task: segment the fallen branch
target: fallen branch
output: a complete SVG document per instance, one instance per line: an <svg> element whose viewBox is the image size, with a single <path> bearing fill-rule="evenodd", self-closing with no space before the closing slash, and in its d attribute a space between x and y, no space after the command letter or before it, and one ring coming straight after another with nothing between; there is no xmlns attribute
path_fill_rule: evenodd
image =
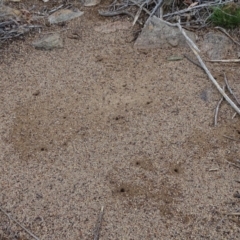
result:
<svg viewBox="0 0 240 240"><path fill-rule="evenodd" d="M204 63L200 56L194 48L189 44L190 47L198 59L198 60L200 63L202 67L208 76L209 78L216 87L218 90L226 100L239 115L240 115L240 110L236 105L228 96L220 86L214 78Z"/></svg>
<svg viewBox="0 0 240 240"><path fill-rule="evenodd" d="M197 58L200 64L208 76L209 78L226 100L239 115L240 115L240 110L236 105L228 96L220 86L214 78L208 69L198 53L196 49L198 49L198 48L192 40L187 36L185 32L182 28L180 24L181 23L176 23L178 24L172 24L173 26L176 25L179 29L180 31L186 39L188 44L193 52ZM164 21L164 22L168 23L165 21Z"/></svg>
<svg viewBox="0 0 240 240"><path fill-rule="evenodd" d="M4 212L6 211L1 208L3 207L0 207L0 210L10 219L8 220L12 220L13 221L17 224L23 229L36 240L41 240L37 237L27 229L15 219L10 216L7 212Z"/></svg>

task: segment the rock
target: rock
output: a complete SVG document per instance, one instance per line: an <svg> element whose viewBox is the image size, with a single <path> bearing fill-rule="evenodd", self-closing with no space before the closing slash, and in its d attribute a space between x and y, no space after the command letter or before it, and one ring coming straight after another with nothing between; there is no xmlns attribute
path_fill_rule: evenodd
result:
<svg viewBox="0 0 240 240"><path fill-rule="evenodd" d="M63 48L63 40L60 35L59 33L54 33L45 36L34 42L33 43L32 45L37 49L47 50L51 50L55 48Z"/></svg>
<svg viewBox="0 0 240 240"><path fill-rule="evenodd" d="M94 29L95 31L103 33L107 33L116 32L118 30L126 30L132 27L132 26L131 22L125 21L127 22L120 21L116 21L116 22L105 24L100 26L96 26Z"/></svg>
<svg viewBox="0 0 240 240"><path fill-rule="evenodd" d="M89 6L94 6L98 5L101 1L102 0L85 0L84 2L84 6L88 7Z"/></svg>
<svg viewBox="0 0 240 240"><path fill-rule="evenodd" d="M48 20L50 24L55 24L65 22L81 16L85 13L80 11L79 10L75 11L68 9L62 9L60 10L56 12L55 12L48 17Z"/></svg>
<svg viewBox="0 0 240 240"><path fill-rule="evenodd" d="M162 21L158 18L154 16L148 21L147 21L142 31L142 32L136 41L134 45L134 47L138 48L139 49L160 48L166 48L170 46L172 47L181 46L188 46L185 38L181 33L177 27L173 27L169 26ZM194 41L196 40L195 35L194 33L185 30L188 36Z"/></svg>
<svg viewBox="0 0 240 240"><path fill-rule="evenodd" d="M227 57L227 55L233 52L233 45L230 39L226 36L222 34L210 32L204 36L204 38L201 49L203 53L206 53L211 60L222 59Z"/></svg>
<svg viewBox="0 0 240 240"><path fill-rule="evenodd" d="M22 15L21 11L18 10L4 5L0 5L0 20L4 20L10 18L8 17L12 17L17 20L21 20L20 19Z"/></svg>

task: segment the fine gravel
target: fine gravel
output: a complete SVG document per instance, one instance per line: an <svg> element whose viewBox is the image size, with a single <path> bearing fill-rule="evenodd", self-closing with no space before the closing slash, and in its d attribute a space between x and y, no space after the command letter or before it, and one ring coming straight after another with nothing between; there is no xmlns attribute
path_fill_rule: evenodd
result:
<svg viewBox="0 0 240 240"><path fill-rule="evenodd" d="M93 239L94 231L102 205L104 210L100 235L101 240L127 240L240 239L240 216L229 216L225 213L237 213L240 209L239 199L233 196L240 187L240 169L230 163L238 164L239 154L240 124L238 115L232 119L234 112L226 102L221 105L217 127L213 127L214 111L221 97L204 72L185 58L181 61L169 62L167 57L186 54L195 58L189 49L170 48L163 50L136 50L133 46L138 27L109 33L96 32L93 28L115 21L128 21L126 16L106 18L97 16L97 8L84 9L84 15L68 23L69 31L61 31L62 26L49 28L49 31L60 31L64 41L64 48L51 51L35 50L30 43L40 36L28 36L24 42L17 41L1 51L0 81L0 207L18 221L41 240L60 240ZM228 80L236 95L240 97L240 83L237 78L240 74L240 69L238 64L206 63L210 70L219 83L223 85L223 72L227 74ZM0 212L0 239L33 239L21 227ZM80 37L76 39L69 38L69 34L78 31ZM232 140L223 136L228 136L238 141Z"/></svg>

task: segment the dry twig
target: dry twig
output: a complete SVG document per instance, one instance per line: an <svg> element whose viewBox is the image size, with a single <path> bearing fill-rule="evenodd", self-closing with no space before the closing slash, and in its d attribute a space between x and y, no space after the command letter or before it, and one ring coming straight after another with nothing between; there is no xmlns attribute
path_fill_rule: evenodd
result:
<svg viewBox="0 0 240 240"><path fill-rule="evenodd" d="M96 225L94 232L94 240L99 240L100 230L102 222L104 212L104 208L102 205L101 209Z"/></svg>
<svg viewBox="0 0 240 240"><path fill-rule="evenodd" d="M1 206L0 209L9 219L10 220L11 220L13 221L17 224L23 229L36 240L41 240L37 237L27 229L20 223L15 219L13 218L4 210L3 209Z"/></svg>
<svg viewBox="0 0 240 240"><path fill-rule="evenodd" d="M240 169L240 166L227 160L226 160L229 164Z"/></svg>
<svg viewBox="0 0 240 240"><path fill-rule="evenodd" d="M215 28L221 31L226 35L236 44L240 46L240 43L232 38L227 32L226 30L221 27L218 26L216 27Z"/></svg>
<svg viewBox="0 0 240 240"><path fill-rule="evenodd" d="M214 126L217 126L217 121L219 109L221 104L224 99L224 97L222 97L219 101L216 107L214 118ZM223 91L225 91L226 85L223 87Z"/></svg>
<svg viewBox="0 0 240 240"><path fill-rule="evenodd" d="M225 73L224 74L224 80L226 84L228 90L232 95L238 104L239 106L240 104L240 103L237 98L230 86L228 82L228 80Z"/></svg>
<svg viewBox="0 0 240 240"><path fill-rule="evenodd" d="M189 44L190 47L198 59L198 60L200 63L202 67L208 76L209 78L216 87L218 90L226 100L239 115L240 115L240 110L236 105L228 96L220 86L214 78L204 63L200 56L194 48Z"/></svg>
<svg viewBox="0 0 240 240"><path fill-rule="evenodd" d="M195 61L185 54L184 53L184 57L187 59L195 65L202 69L203 69L201 65Z"/></svg>
<svg viewBox="0 0 240 240"><path fill-rule="evenodd" d="M234 141L238 141L236 142L240 141L240 140L235 139L232 137L225 135L222 136L228 139Z"/></svg>
<svg viewBox="0 0 240 240"><path fill-rule="evenodd" d="M240 115L240 110L236 105L228 96L220 86L214 78L206 66L202 59L198 53L200 51L196 45L187 35L181 26L180 23L174 24L172 24L163 20L160 20L166 23L168 25L172 26L176 26L178 27L180 31L186 39L188 44L193 52L197 58L204 71L205 71L211 81L216 87L218 90L226 100L239 115Z"/></svg>
<svg viewBox="0 0 240 240"><path fill-rule="evenodd" d="M209 62L215 62L230 63L236 63L240 62L240 59L225 59L221 60L206 60Z"/></svg>

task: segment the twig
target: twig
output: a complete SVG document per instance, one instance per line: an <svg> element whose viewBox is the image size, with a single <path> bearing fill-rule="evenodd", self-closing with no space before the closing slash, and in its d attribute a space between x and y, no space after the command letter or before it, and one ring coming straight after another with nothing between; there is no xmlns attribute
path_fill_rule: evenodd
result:
<svg viewBox="0 0 240 240"><path fill-rule="evenodd" d="M179 22L174 24L173 24L161 19L159 19L159 20L172 27L178 27L180 31L186 39L189 44L195 51L200 52L199 48L198 48L194 42L189 38L181 26Z"/></svg>
<svg viewBox="0 0 240 240"><path fill-rule="evenodd" d="M237 113L235 112L232 117L232 119L234 119Z"/></svg>
<svg viewBox="0 0 240 240"><path fill-rule="evenodd" d="M216 27L215 28L221 31L226 35L236 44L240 46L240 43L232 38L227 32L226 30L218 26Z"/></svg>
<svg viewBox="0 0 240 240"><path fill-rule="evenodd" d="M142 6L140 6L140 7L136 14L134 18L134 20L132 24L134 26L138 19L142 11Z"/></svg>
<svg viewBox="0 0 240 240"><path fill-rule="evenodd" d="M139 7L141 7L141 5L139 5L139 3L134 0L128 0L133 3ZM142 6L142 10L143 10L149 15L152 13L147 9L143 7Z"/></svg>
<svg viewBox="0 0 240 240"><path fill-rule="evenodd" d="M212 2L205 4L198 5L194 7L189 8L174 12L175 13L170 13L166 14L162 17L165 17L163 18L176 15L180 15L187 12L196 10L197 9L206 7L210 7L218 5L222 5L227 4L231 2L233 2L233 0L229 0L231 1L225 1L220 3Z"/></svg>
<svg viewBox="0 0 240 240"><path fill-rule="evenodd" d="M185 59L186 58L191 62L200 68L203 69L201 65L195 61L190 58L190 57L185 54L184 55Z"/></svg>
<svg viewBox="0 0 240 240"><path fill-rule="evenodd" d="M37 237L27 229L15 219L10 216L7 212L4 212L6 211L1 208L3 207L0 207L0 209L9 219L13 221L17 224L23 229L36 240L41 240Z"/></svg>
<svg viewBox="0 0 240 240"><path fill-rule="evenodd" d="M231 93L238 104L239 106L240 104L240 103L237 98L233 91L232 90L229 84L225 73L224 74L224 80L226 84L228 91Z"/></svg>
<svg viewBox="0 0 240 240"><path fill-rule="evenodd" d="M155 6L150 15L148 19L152 17L159 8L159 6L160 8L163 3L163 0L159 0L158 4Z"/></svg>
<svg viewBox="0 0 240 240"><path fill-rule="evenodd" d="M239 167L238 165L231 162L227 160L226 160L229 164L240 169L240 165Z"/></svg>
<svg viewBox="0 0 240 240"><path fill-rule="evenodd" d="M221 60L206 60L209 62L219 62L228 63L232 63L230 62L236 63L240 62L240 59L225 59Z"/></svg>
<svg viewBox="0 0 240 240"><path fill-rule="evenodd" d="M236 139L235 139L232 137L225 135L222 136L230 140L239 142L240 140Z"/></svg>
<svg viewBox="0 0 240 240"><path fill-rule="evenodd" d="M239 115L240 115L240 110L236 105L228 96L224 91L219 85L210 72L203 61L200 56L194 48L189 44L190 47L198 59L198 60L206 73L207 74L209 78L226 100Z"/></svg>
<svg viewBox="0 0 240 240"><path fill-rule="evenodd" d="M240 213L226 213L226 215L231 216L240 216Z"/></svg>
<svg viewBox="0 0 240 240"><path fill-rule="evenodd" d="M219 101L216 107L214 119L214 126L217 126L217 121L219 109L221 104L224 99L224 97L222 97ZM223 91L225 91L226 84L223 88Z"/></svg>
<svg viewBox="0 0 240 240"><path fill-rule="evenodd" d="M103 217L104 211L104 206L102 206L101 209L96 225L94 232L94 240L99 240L100 229L101 227Z"/></svg>

